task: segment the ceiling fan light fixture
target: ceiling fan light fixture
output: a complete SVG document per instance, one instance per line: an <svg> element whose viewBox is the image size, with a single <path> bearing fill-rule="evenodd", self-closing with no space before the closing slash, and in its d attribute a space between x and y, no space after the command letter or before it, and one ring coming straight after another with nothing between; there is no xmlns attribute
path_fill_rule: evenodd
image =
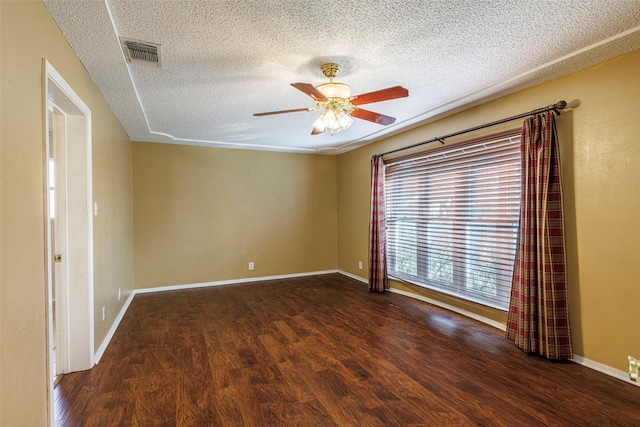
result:
<svg viewBox="0 0 640 427"><path fill-rule="evenodd" d="M327 129L328 123L326 116L327 115L327 111L326 111L322 113L322 115L314 122L313 126L315 130L319 133L323 132Z"/></svg>
<svg viewBox="0 0 640 427"><path fill-rule="evenodd" d="M336 117L337 120L340 127L340 130L343 130L347 128L353 123L353 119L346 113L342 110Z"/></svg>
<svg viewBox="0 0 640 427"><path fill-rule="evenodd" d="M314 128L319 134L329 129L330 133L334 134L346 129L353 123L353 120L344 110L328 108L314 123Z"/></svg>
<svg viewBox="0 0 640 427"><path fill-rule="evenodd" d="M350 98L350 87L346 84L342 83L330 82L323 84L317 86L316 89L322 93L326 98Z"/></svg>

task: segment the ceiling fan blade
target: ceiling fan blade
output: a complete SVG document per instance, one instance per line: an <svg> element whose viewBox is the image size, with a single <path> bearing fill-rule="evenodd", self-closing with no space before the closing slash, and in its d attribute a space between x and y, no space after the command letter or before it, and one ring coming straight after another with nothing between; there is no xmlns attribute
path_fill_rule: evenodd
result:
<svg viewBox="0 0 640 427"><path fill-rule="evenodd" d="M307 111L311 111L314 109L312 108L299 108L297 109L284 110L268 112L258 113L252 114L255 116L262 116L287 113L298 112Z"/></svg>
<svg viewBox="0 0 640 427"><path fill-rule="evenodd" d="M361 109L358 108L351 112L351 117L355 117L361 119L373 122L382 125L386 126L392 124L396 121L396 118L384 115L367 110Z"/></svg>
<svg viewBox="0 0 640 427"><path fill-rule="evenodd" d="M315 100L325 101L328 99L312 85L307 83L292 83L291 85L309 96Z"/></svg>
<svg viewBox="0 0 640 427"><path fill-rule="evenodd" d="M400 86L393 87L363 94L354 96L350 101L355 105L363 105L363 104L379 102L391 99L406 97L408 96L408 90Z"/></svg>

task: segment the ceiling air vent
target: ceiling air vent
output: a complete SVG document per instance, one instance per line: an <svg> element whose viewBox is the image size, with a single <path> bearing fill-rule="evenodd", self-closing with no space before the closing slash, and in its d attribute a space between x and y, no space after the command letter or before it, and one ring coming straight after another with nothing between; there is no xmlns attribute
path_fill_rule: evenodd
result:
<svg viewBox="0 0 640 427"><path fill-rule="evenodd" d="M126 58L129 63L149 65L161 68L161 64L160 45L137 40L125 39L121 39L123 50Z"/></svg>

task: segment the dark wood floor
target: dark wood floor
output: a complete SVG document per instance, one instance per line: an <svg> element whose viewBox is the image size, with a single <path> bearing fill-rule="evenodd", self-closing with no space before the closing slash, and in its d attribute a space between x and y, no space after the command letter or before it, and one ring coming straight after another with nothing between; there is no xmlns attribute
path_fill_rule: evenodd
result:
<svg viewBox="0 0 640 427"><path fill-rule="evenodd" d="M502 338L502 332L471 320L396 294L369 294L363 284L337 274L322 276L141 295L136 296L100 363L91 371L66 375L55 390L55 414L58 425L75 426L431 426L462 425L501 426L640 426L640 388L572 363L556 363L526 355Z"/></svg>

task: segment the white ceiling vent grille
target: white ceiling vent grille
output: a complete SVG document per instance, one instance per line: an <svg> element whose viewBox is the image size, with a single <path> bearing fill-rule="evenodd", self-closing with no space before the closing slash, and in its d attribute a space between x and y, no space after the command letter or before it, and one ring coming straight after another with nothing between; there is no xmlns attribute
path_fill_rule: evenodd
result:
<svg viewBox="0 0 640 427"><path fill-rule="evenodd" d="M161 62L160 45L142 41L129 39L121 39L122 47L126 58L129 63L140 64L153 66L161 68Z"/></svg>

